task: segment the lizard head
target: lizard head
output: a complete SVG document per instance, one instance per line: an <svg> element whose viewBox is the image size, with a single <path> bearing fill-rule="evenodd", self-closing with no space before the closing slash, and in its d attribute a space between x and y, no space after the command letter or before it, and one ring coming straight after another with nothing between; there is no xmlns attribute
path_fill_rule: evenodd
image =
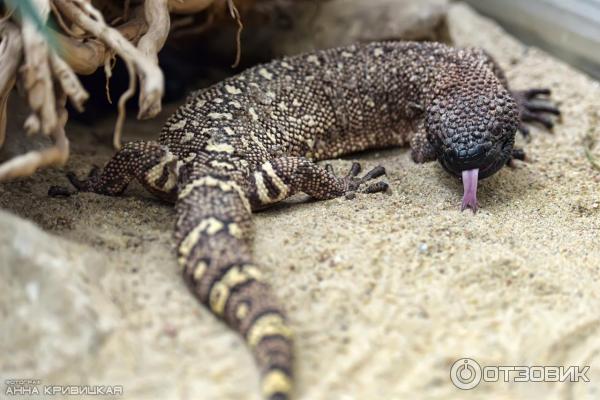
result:
<svg viewBox="0 0 600 400"><path fill-rule="evenodd" d="M469 207L475 212L477 208L476 192L478 179L486 178L497 172L510 160L519 121L518 107L515 101L507 90L497 84L492 87L476 87L480 85L464 84L433 99L426 116L427 139L434 148L438 159L444 169L451 174L462 178L464 187L462 209Z"/></svg>

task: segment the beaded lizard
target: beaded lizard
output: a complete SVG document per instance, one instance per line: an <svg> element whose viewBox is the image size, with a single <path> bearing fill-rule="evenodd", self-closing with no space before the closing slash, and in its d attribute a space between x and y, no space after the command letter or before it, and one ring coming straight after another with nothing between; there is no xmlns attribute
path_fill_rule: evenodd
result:
<svg viewBox="0 0 600 400"><path fill-rule="evenodd" d="M175 229L179 265L193 292L211 311L244 337L261 371L263 396L270 400L290 399L292 390L292 332L284 314L252 259L252 212L281 201L299 191L318 199L328 199L360 192L371 193L385 191L388 185L382 181L372 182L386 173L380 166L359 177L360 165L355 162L346 176L336 177L330 166L320 167L315 161L372 148L410 145L412 159L417 163L438 160L446 171L463 179L464 193L462 208L477 209L476 190L478 180L491 175L515 158L524 159L524 152L513 147L517 128L526 136L529 131L523 122L538 122L551 129L553 122L546 114L560 114L553 104L538 101L540 95L550 95L546 88L511 93L505 75L488 54L476 48L456 49L439 43L381 42L313 52L257 66L213 86L193 93L166 123L157 142L133 142L126 145L108 162L102 172L94 170L86 180L80 180L70 173L69 178L76 189L108 195L120 195L135 177L153 194L175 204L178 216Z"/></svg>

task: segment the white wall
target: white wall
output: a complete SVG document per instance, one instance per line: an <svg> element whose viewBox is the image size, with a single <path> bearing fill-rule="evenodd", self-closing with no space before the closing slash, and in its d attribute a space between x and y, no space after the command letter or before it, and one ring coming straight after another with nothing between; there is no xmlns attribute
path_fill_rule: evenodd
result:
<svg viewBox="0 0 600 400"><path fill-rule="evenodd" d="M600 79L600 0L465 0L472 6L480 12L497 20L510 32L517 36L526 43L538 46L593 75L596 79Z"/></svg>

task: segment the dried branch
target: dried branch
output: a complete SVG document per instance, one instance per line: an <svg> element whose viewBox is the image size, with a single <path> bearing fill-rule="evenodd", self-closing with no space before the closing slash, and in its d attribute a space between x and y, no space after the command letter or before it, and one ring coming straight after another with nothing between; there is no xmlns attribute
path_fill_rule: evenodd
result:
<svg viewBox="0 0 600 400"><path fill-rule="evenodd" d="M241 56L241 34L243 29L243 25L239 11L235 5L234 0L227 0L227 4L230 11L231 17L237 22L238 28L236 34L236 55L234 63L232 65L232 69L238 66L240 62Z"/></svg>
<svg viewBox="0 0 600 400"><path fill-rule="evenodd" d="M148 27L147 31L138 43L138 49L150 59L151 59L158 68L158 53L163 46L169 33L170 19L167 0L146 0L144 4L145 19ZM153 109L148 110L148 115L153 116L159 114L161 105L160 101L153 103ZM140 98L141 104L149 101L141 97L147 93L142 92ZM145 79L142 75L140 85L143 88L146 84Z"/></svg>
<svg viewBox="0 0 600 400"><path fill-rule="evenodd" d="M113 136L113 146L118 149L122 148L121 147L121 142L122 128L125 120L126 112L125 107L128 100L135 94L136 84L135 75L135 71L131 61L129 60L124 60L130 77L128 89L123 93L119 99L118 106L118 115Z"/></svg>
<svg viewBox="0 0 600 400"><path fill-rule="evenodd" d="M4 181L18 177L27 176L31 175L39 168L64 165L68 159L69 153L69 143L66 137L64 127L67 120L67 112L65 108L66 95L58 88L57 100L53 102L54 109L57 110L57 125L50 135L54 143L52 147L39 151L31 151L23 155L18 156L0 165L0 181Z"/></svg>
<svg viewBox="0 0 600 400"><path fill-rule="evenodd" d="M63 31L71 37L76 38L82 38L86 34L79 29L72 29L72 27L65 22L64 18L53 2L49 4L58 24Z"/></svg>
<svg viewBox="0 0 600 400"><path fill-rule="evenodd" d="M103 43L95 39L83 40L56 33L55 37L58 44L58 52L61 58L66 61L69 66L77 73L84 75L89 75L96 71L99 65L102 65L106 56L106 48Z"/></svg>
<svg viewBox="0 0 600 400"><path fill-rule="evenodd" d="M138 45L138 49L147 56L158 63L158 59L157 55L164 45L168 36L170 24L170 19L168 7L168 0L146 0L144 4L144 14L147 26L149 27L146 33L140 38Z"/></svg>
<svg viewBox="0 0 600 400"><path fill-rule="evenodd" d="M11 22L7 20L3 20L0 24L0 36L1 40L0 45L0 148L4 142L6 129L7 115L7 104L10 93L16 81L16 74L17 68L21 61L22 57L22 43L19 29Z"/></svg>
<svg viewBox="0 0 600 400"><path fill-rule="evenodd" d="M176 14L191 14L199 12L204 10L208 8L213 4L214 0L168 0L168 7L170 12Z"/></svg>
<svg viewBox="0 0 600 400"><path fill-rule="evenodd" d="M7 114L7 102L12 88L19 79L20 87L24 88L31 111L24 124L26 134L42 133L50 137L54 145L46 149L27 152L0 165L0 181L31 174L39 168L64 164L69 154L69 145L64 129L68 116L65 106L67 98L79 112L89 96L81 84L76 74L91 74L103 65L107 73L107 86L111 70L111 63L116 54L124 60L130 79L129 88L120 96L113 143L118 149L125 116L125 102L134 95L138 78L140 83L139 111L138 118L150 118L161 110L161 99L164 89L164 78L158 66L158 55L170 32L185 34L204 30L227 18L227 10L238 25L236 37L237 51L234 66L240 61L240 39L243 26L238 6L253 4L252 0L206 0L81 0L30 0L26 4L16 0L9 2L15 9L5 6L5 15L0 16L0 148L4 142ZM52 11L60 32L44 26ZM189 15L187 21L177 20L172 24L170 13ZM204 11L203 19L193 15ZM189 27L177 31L190 21ZM200 27L196 21L206 21Z"/></svg>
<svg viewBox="0 0 600 400"><path fill-rule="evenodd" d="M63 14L86 31L98 38L117 53L122 59L132 62L144 85L140 89L140 98L138 118L149 118L155 115L161 108L160 103L164 88L164 82L162 72L154 62L123 37L119 31L106 25L101 14L88 3L83 0L54 0Z"/></svg>
<svg viewBox="0 0 600 400"><path fill-rule="evenodd" d="M51 65L52 69L64 92L71 102L71 103L79 112L83 112L83 104L88 99L89 95L83 87L75 74L69 67L66 62L53 52L50 56Z"/></svg>
<svg viewBox="0 0 600 400"><path fill-rule="evenodd" d="M48 58L48 46L46 40L32 20L25 18L22 23L22 35L25 63L22 69L24 86L27 92L29 104L33 113L39 118L41 132L48 135L56 129L58 123L56 110L54 104L54 91ZM49 0L31 0L43 21L46 21L50 9Z"/></svg>
<svg viewBox="0 0 600 400"><path fill-rule="evenodd" d="M107 56L106 52L107 48L105 44L98 40L94 39L89 39L83 40L58 33L54 33L57 41L59 54L69 65L76 73L88 75L96 71L98 67L103 66ZM147 31L147 26L141 11L134 13L134 17L116 28L124 38L135 44L139 39Z"/></svg>

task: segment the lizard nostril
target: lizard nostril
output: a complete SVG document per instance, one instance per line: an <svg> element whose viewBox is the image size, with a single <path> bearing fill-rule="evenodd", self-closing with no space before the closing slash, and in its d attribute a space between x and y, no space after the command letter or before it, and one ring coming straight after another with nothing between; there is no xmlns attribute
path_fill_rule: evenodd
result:
<svg viewBox="0 0 600 400"><path fill-rule="evenodd" d="M476 145L468 149L467 154L468 159L480 158L484 156L486 152L486 150L484 146L480 144L476 144Z"/></svg>
<svg viewBox="0 0 600 400"><path fill-rule="evenodd" d="M488 146L481 144L477 144L466 148L451 148L446 151L446 156L449 161L460 164L471 163L479 160L485 157L488 150Z"/></svg>

